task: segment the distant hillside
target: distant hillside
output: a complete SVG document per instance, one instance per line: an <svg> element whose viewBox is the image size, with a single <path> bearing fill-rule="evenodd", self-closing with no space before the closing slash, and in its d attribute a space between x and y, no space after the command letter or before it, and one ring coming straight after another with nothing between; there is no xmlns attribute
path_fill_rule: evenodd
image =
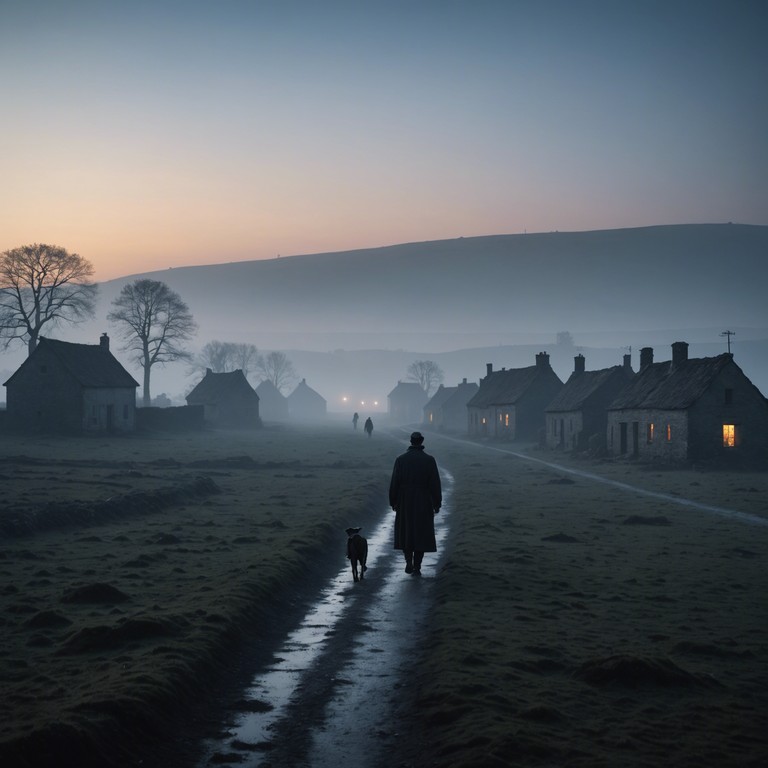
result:
<svg viewBox="0 0 768 768"><path fill-rule="evenodd" d="M768 324L764 282L768 276L768 227L726 224L666 226L602 231L477 237L399 245L381 248L172 269L102 283L102 313L124 282L143 276L165 281L186 300L201 327L201 339L222 338L252 342L261 347L290 346L309 349L368 348L377 346L414 348L408 341L410 335L446 335L444 350L468 344L450 344L450 336L479 343L508 343L567 329L573 333L729 325L764 327Z"/></svg>

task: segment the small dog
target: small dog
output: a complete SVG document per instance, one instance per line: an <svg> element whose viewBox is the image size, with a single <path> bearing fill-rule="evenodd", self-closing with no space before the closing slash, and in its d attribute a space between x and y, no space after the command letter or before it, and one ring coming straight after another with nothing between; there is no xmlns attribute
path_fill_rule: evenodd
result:
<svg viewBox="0 0 768 768"><path fill-rule="evenodd" d="M347 545L347 556L351 562L352 571L354 582L363 581L364 573L367 569L366 565L368 549L368 544L366 539L359 534L360 527L354 528L350 527L345 530L348 536ZM360 566L360 571L358 577L358 562Z"/></svg>

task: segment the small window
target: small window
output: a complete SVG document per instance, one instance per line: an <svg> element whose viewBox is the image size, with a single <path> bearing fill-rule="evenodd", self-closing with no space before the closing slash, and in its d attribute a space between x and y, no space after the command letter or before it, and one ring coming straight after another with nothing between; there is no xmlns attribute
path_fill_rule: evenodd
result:
<svg viewBox="0 0 768 768"><path fill-rule="evenodd" d="M505 427L509 428L509 423L510 419L509 417L509 413L506 413L505 415L505 419L504 424L505 422Z"/></svg>
<svg viewBox="0 0 768 768"><path fill-rule="evenodd" d="M667 442L671 442L672 433L671 430L671 425L668 423L666 426L666 440Z"/></svg>
<svg viewBox="0 0 768 768"><path fill-rule="evenodd" d="M655 427L654 423L649 423L647 426L647 442L651 443L653 442Z"/></svg>
<svg viewBox="0 0 768 768"><path fill-rule="evenodd" d="M731 424L723 424L723 447L728 448L734 448L736 444L735 433L735 425Z"/></svg>
<svg viewBox="0 0 768 768"><path fill-rule="evenodd" d="M724 391L724 404L729 405L733 403L733 389L727 387Z"/></svg>

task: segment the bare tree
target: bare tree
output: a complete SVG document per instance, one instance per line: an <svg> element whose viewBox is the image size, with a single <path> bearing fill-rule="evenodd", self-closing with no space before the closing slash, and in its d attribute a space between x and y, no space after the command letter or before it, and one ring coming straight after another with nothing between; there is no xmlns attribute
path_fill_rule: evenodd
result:
<svg viewBox="0 0 768 768"><path fill-rule="evenodd" d="M419 383L424 390L429 395L444 381L444 374L440 366L433 361L429 360L417 360L410 364L407 369L408 379Z"/></svg>
<svg viewBox="0 0 768 768"><path fill-rule="evenodd" d="M244 375L247 379L249 374L258 364L259 357L256 345L245 343L233 343L231 351L234 370L241 369Z"/></svg>
<svg viewBox="0 0 768 768"><path fill-rule="evenodd" d="M289 386L297 377L292 363L283 352L277 351L273 351L264 356L258 357L257 369L263 380L271 381L274 386L280 391Z"/></svg>
<svg viewBox="0 0 768 768"><path fill-rule="evenodd" d="M125 341L124 349L134 353L136 362L143 368L143 403L145 407L151 405L150 386L150 373L153 365L177 361L189 361L193 356L182 346L197 332L197 326L185 302L163 282L141 279L124 286L117 298L112 301L113 308L106 319L119 326L119 332Z"/></svg>
<svg viewBox="0 0 768 768"><path fill-rule="evenodd" d="M62 322L76 323L93 317L98 286L91 281L93 267L89 261L58 246L42 244L31 244L0 253L0 335L6 348L15 340L27 345L29 355L35 350L41 332L46 325L53 327Z"/></svg>
<svg viewBox="0 0 768 768"><path fill-rule="evenodd" d="M217 373L242 370L247 379L249 372L258 364L258 351L254 344L226 342L214 340L205 344L190 366L189 373L191 374L208 369Z"/></svg>

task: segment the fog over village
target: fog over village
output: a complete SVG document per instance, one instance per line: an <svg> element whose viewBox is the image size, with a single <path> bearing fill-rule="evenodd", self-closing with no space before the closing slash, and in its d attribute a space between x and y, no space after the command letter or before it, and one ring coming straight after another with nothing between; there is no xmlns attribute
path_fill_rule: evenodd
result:
<svg viewBox="0 0 768 768"><path fill-rule="evenodd" d="M482 378L489 362L495 369L530 366L539 350L549 352L554 370L564 382L572 372L574 355L584 354L588 370L618 365L629 352L636 371L641 347L654 346L657 360L669 359L672 342L688 341L691 357L708 357L732 349L739 365L762 392L768 391L768 313L764 296L768 227L712 224L585 232L491 236L398 245L361 251L294 256L268 260L178 268L129 276L100 284L95 320L61 327L48 336L93 345L104 331L110 334L112 352L140 382L140 370L121 349L115 328L105 320L111 303L125 283L144 277L167 283L187 304L200 329L188 348L197 353L209 341L253 344L261 354L276 350L286 353L297 375L283 394L303 379L326 399L330 416L360 410L386 415L388 394L399 380L408 380L408 367L414 360L429 359L440 365L446 386ZM178 361L152 370L152 396L164 395L178 406L205 372ZM25 356L12 348L0 356L4 382ZM248 373L254 387L260 382L257 370Z"/></svg>

